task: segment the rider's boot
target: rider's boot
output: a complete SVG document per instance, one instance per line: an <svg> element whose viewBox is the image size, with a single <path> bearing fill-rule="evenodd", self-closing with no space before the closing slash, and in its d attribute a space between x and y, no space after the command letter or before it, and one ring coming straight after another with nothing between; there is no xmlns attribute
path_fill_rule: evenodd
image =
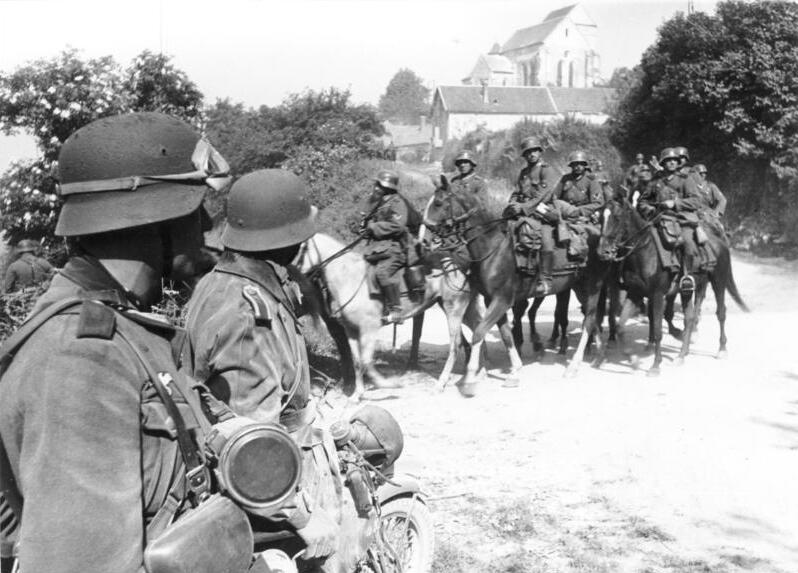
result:
<svg viewBox="0 0 798 573"><path fill-rule="evenodd" d="M554 255L553 251L540 251L540 266L538 279L534 295L537 296L545 296L549 294L551 290L553 267L553 259Z"/></svg>
<svg viewBox="0 0 798 573"><path fill-rule="evenodd" d="M694 257L686 253L683 258L682 276L679 282L679 290L682 292L691 292L695 290L695 279L692 273L694 269Z"/></svg>
<svg viewBox="0 0 798 573"><path fill-rule="evenodd" d="M385 300L385 306L388 312L383 318L383 324L390 324L394 323L399 324L403 322L400 298L399 286L395 284L387 284L382 287Z"/></svg>

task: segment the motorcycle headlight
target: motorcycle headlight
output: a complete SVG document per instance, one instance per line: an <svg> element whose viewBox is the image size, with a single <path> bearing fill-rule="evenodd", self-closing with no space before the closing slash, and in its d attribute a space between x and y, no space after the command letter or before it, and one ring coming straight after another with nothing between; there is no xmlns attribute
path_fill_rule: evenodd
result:
<svg viewBox="0 0 798 573"><path fill-rule="evenodd" d="M293 439L282 427L273 424L255 423L245 418L237 417L215 425L207 441L211 454L217 461L215 473L223 491L246 511L261 516L268 517L280 508L289 497L295 492L301 476L301 454Z"/></svg>

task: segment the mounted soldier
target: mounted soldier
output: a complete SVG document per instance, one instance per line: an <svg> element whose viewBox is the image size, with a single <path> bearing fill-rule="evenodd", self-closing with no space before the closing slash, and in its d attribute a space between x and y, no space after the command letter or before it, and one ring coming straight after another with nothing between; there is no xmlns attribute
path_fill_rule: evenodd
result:
<svg viewBox="0 0 798 573"><path fill-rule="evenodd" d="M361 234L367 241L364 256L371 266L385 303L384 307L387 312L383 320L385 324L402 323L402 310L400 298L401 272L408 264L408 247L411 241L409 225L411 211L407 202L399 193L399 176L395 171L382 170L375 179L373 190L367 202L366 213L360 223ZM412 217L419 217L416 212Z"/></svg>
<svg viewBox="0 0 798 573"><path fill-rule="evenodd" d="M637 153L635 157L635 163L627 170L624 181L627 188L632 189L636 187L642 171L646 164L644 161L644 155L641 153Z"/></svg>
<svg viewBox="0 0 798 573"><path fill-rule="evenodd" d="M702 212L706 213L719 223L721 222L724 216L727 203L725 196L720 190L715 183L708 179L708 170L704 164L696 164L693 171L696 175L696 185L705 207Z"/></svg>
<svg viewBox="0 0 798 573"><path fill-rule="evenodd" d="M487 191L487 187L484 179L476 173L477 164L471 152L467 150L463 150L457 156L454 162L457 169L458 173L449 179L450 190L454 193L470 193L477 194L484 198Z"/></svg>
<svg viewBox="0 0 798 573"><path fill-rule="evenodd" d="M659 161L663 169L649 184L639 199L636 209L647 219L651 220L658 217L663 246L673 249L681 245L682 253L682 290L689 289L695 284L692 274L698 271L699 254L694 236L699 222L698 213L702 205L702 201L688 175L678 170L682 162L680 156L674 148L664 148L660 154Z"/></svg>
<svg viewBox="0 0 798 573"><path fill-rule="evenodd" d="M610 183L608 175L604 170L602 161L593 157L590 161L586 170L588 177L595 179L599 184L601 188L603 196L605 202L611 200L614 195L614 191Z"/></svg>
<svg viewBox="0 0 798 573"><path fill-rule="evenodd" d="M507 206L504 211L504 216L515 220L513 231L516 243L514 251L518 271L524 274L539 275L537 292L543 297L548 291L547 284L551 283L554 245L553 230L558 218L551 203L555 174L551 167L542 160L543 146L541 140L535 137L526 137L521 144L521 153L527 164L519 173L515 191L511 195Z"/></svg>

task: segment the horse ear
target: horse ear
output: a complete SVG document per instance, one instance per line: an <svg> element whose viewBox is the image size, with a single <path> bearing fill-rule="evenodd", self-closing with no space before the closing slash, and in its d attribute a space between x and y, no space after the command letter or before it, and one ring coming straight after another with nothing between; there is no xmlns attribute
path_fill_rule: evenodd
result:
<svg viewBox="0 0 798 573"><path fill-rule="evenodd" d="M449 189L449 182L445 174L441 174L440 177L440 188L447 190Z"/></svg>

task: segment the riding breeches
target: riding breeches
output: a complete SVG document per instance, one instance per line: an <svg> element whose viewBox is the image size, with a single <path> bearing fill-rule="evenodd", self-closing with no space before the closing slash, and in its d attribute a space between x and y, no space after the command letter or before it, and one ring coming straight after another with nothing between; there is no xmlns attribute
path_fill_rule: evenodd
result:
<svg viewBox="0 0 798 573"><path fill-rule="evenodd" d="M405 264L404 260L398 257L390 257L378 261L374 263L375 276L380 286L391 285L401 285L401 271Z"/></svg>
<svg viewBox="0 0 798 573"><path fill-rule="evenodd" d="M554 247L553 226L540 221L534 218L527 218L519 220L516 224L516 229L517 245L519 250L528 251L535 251L539 249L543 251L553 251Z"/></svg>

